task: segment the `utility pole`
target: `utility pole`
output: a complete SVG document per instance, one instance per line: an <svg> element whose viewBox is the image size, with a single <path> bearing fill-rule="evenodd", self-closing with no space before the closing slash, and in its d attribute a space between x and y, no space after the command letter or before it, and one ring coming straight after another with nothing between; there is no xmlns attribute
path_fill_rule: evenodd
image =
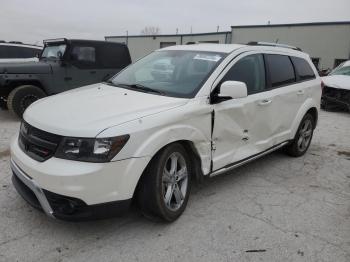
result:
<svg viewBox="0 0 350 262"><path fill-rule="evenodd" d="M217 32L219 32L219 26L217 26Z"/></svg>

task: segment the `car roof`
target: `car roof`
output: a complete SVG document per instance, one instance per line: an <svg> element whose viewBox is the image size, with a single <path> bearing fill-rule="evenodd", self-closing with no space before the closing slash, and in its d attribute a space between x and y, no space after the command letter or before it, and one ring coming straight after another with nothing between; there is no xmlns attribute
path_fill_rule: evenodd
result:
<svg viewBox="0 0 350 262"><path fill-rule="evenodd" d="M22 44L6 43L0 43L0 46L12 46L25 47L37 49L41 49L40 50L44 47L34 45L26 44Z"/></svg>
<svg viewBox="0 0 350 262"><path fill-rule="evenodd" d="M347 66L350 66L350 60L346 61L342 64L341 68L342 67Z"/></svg>
<svg viewBox="0 0 350 262"><path fill-rule="evenodd" d="M58 38L56 39L46 39L43 41L45 46L45 44L69 43L78 43L83 44L81 43L88 44L94 44L92 43L99 44L110 44L115 45L126 46L126 44L112 41L101 40L97 40L81 39Z"/></svg>
<svg viewBox="0 0 350 262"><path fill-rule="evenodd" d="M277 52L281 52L286 53L289 55L295 55L304 57L309 55L301 51L281 46L254 45L234 44L230 44L202 43L198 43L200 44L180 45L170 46L165 48L159 49L156 51L169 50L199 51L214 52L227 53L231 53L236 50L244 48L244 51L260 51Z"/></svg>

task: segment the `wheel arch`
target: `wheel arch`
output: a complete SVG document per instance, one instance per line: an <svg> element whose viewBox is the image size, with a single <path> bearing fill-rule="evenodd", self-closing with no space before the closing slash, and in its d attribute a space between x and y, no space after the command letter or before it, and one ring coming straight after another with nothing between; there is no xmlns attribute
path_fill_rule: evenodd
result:
<svg viewBox="0 0 350 262"><path fill-rule="evenodd" d="M318 120L318 111L316 107L311 107L306 113L306 114L310 113L313 117L315 122L314 128L315 130Z"/></svg>
<svg viewBox="0 0 350 262"><path fill-rule="evenodd" d="M192 179L193 179L197 182L201 183L204 179L204 175L202 170L202 166L201 159L197 150L193 142L194 141L187 140L181 139L183 140L179 140L171 142L165 145L156 152L150 159L147 165L144 169L141 175L138 180L136 185L134 189L133 197L135 197L138 191L145 175L147 175L147 168L148 168L150 164L159 153L167 147L173 144L177 143L183 146L190 158L190 162L194 165L192 167L194 173Z"/></svg>
<svg viewBox="0 0 350 262"><path fill-rule="evenodd" d="M293 139L296 133L300 123L304 116L308 113L309 113L314 117L315 121L315 128L318 121L318 115L319 107L313 99L309 99L305 101L305 102L300 108L295 118L294 119L292 126L291 139Z"/></svg>
<svg viewBox="0 0 350 262"><path fill-rule="evenodd" d="M37 87L41 89L46 95L47 93L45 89L43 84L37 79L32 79L30 80L18 80L10 81L7 85L7 91L8 89L7 96L8 96L11 91L18 87L25 85L32 85Z"/></svg>

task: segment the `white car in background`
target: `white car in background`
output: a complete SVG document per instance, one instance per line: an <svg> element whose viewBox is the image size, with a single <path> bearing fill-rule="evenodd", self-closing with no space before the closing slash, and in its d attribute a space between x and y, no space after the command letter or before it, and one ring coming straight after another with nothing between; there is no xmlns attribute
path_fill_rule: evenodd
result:
<svg viewBox="0 0 350 262"><path fill-rule="evenodd" d="M24 113L20 131L11 142L11 166L13 173L13 183L20 194L32 205L43 210L49 216L61 219L78 220L117 214L129 206L134 198L145 215L158 216L166 221L174 221L184 212L189 197L192 181L221 174L280 148L285 147L289 154L296 157L305 154L310 144L317 121L321 94L321 79L308 55L294 48L257 43L253 45L204 44L167 47L156 51L134 63L106 82L87 86L42 99L32 104ZM167 67L153 67L167 60Z"/></svg>
<svg viewBox="0 0 350 262"><path fill-rule="evenodd" d="M344 109L350 111L350 60L341 64L332 71L328 76L322 77L322 80L324 84L323 93L322 91L321 107L328 110L333 109Z"/></svg>
<svg viewBox="0 0 350 262"><path fill-rule="evenodd" d="M16 63L25 62L38 61L38 57L41 53L42 51L42 47L38 46L16 43L0 42L0 63Z"/></svg>

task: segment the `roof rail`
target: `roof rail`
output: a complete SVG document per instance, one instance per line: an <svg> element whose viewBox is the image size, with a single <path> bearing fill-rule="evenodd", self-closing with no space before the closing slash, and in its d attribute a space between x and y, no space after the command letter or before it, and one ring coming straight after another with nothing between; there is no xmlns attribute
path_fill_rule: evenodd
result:
<svg viewBox="0 0 350 262"><path fill-rule="evenodd" d="M287 48L299 51L302 51L302 49L298 47L293 46L284 44L273 43L267 42L262 42L250 41L252 42L248 42L247 45L258 46L265 46L278 47Z"/></svg>
<svg viewBox="0 0 350 262"><path fill-rule="evenodd" d="M23 42L17 41L10 41L7 43L18 44L23 44Z"/></svg>

